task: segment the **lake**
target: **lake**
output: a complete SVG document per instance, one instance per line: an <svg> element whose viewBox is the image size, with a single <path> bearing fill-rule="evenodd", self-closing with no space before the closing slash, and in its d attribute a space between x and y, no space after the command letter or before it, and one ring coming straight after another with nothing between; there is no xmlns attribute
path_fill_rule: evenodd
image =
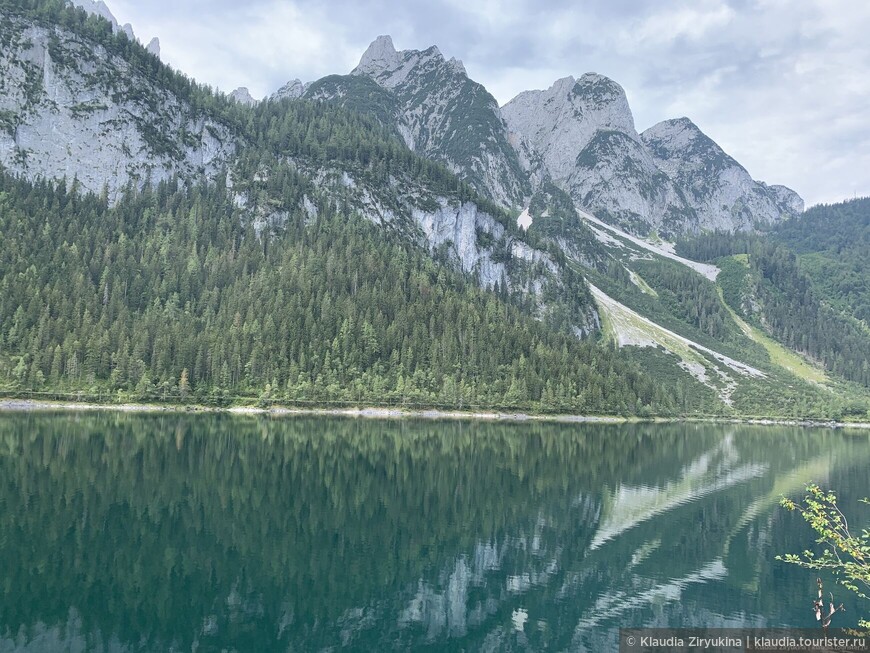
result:
<svg viewBox="0 0 870 653"><path fill-rule="evenodd" d="M458 651L615 651L619 627L660 626L761 627L815 625L810 608L816 575L773 558L813 546L813 533L801 518L778 507L780 495L800 497L808 480L837 490L846 512L868 523L868 508L856 500L870 493L870 437L867 432L731 425L583 425L164 414L9 413L0 415L0 651ZM848 609L834 625L853 625L870 610L830 580L826 586Z"/></svg>

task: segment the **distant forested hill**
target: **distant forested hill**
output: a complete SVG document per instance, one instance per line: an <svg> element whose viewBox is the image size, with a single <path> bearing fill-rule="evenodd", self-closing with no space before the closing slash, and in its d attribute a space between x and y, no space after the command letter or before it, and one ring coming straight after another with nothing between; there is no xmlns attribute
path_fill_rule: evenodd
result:
<svg viewBox="0 0 870 653"><path fill-rule="evenodd" d="M810 208L802 215L778 225L771 233L772 238L794 250L800 257L801 267L823 291L832 304L870 325L870 198L862 198L831 205L820 205Z"/></svg>

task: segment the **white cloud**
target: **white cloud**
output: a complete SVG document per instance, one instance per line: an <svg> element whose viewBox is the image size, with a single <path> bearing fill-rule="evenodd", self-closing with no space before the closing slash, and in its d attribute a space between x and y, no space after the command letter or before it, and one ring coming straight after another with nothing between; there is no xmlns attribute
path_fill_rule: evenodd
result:
<svg viewBox="0 0 870 653"><path fill-rule="evenodd" d="M696 40L703 38L712 30L722 28L732 21L736 13L726 4L716 2L714 3L691 3L690 5L673 8L667 8L644 19L635 29L623 34L623 38L631 41L636 40L653 44L671 42L681 37Z"/></svg>

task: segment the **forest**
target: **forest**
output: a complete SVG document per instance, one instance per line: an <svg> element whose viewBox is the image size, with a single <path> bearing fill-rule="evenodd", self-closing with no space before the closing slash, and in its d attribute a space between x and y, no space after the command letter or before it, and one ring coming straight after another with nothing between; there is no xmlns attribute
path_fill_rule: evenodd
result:
<svg viewBox="0 0 870 653"><path fill-rule="evenodd" d="M238 401L500 408L647 416L728 412L704 399L704 392L672 359L636 356L589 337L579 341L573 329L591 314L593 303L584 275L611 276L615 286L633 287L624 267L607 268L589 230L565 219L571 203L563 191L549 185L531 202L542 217L535 228L520 234L514 216L485 198L441 164L415 154L375 116L358 114L328 103L284 100L245 107L167 67L137 43L112 32L110 24L57 0L0 1L3 12L70 30L121 58L149 84L172 93L196 113L229 126L237 145L236 160L212 181L171 179L158 184L130 185L118 202L81 191L76 180L27 182L0 171L0 390L15 393L80 393L114 401L135 399L223 404ZM864 275L860 240L847 237L855 208L827 207L841 217L842 226L814 250L795 255L809 241L797 227L768 236L709 234L680 244L683 254L702 260L745 254L750 267L723 291L737 313L839 376L870 386L870 342L862 318L867 291L854 281ZM430 252L414 236L416 226L397 204L398 185L409 202L430 209L435 197L474 203L505 229L500 239L479 230L476 245L490 249L511 275L488 292L456 268L447 250ZM703 341L734 355L746 344L712 284L679 267L637 261L635 267L659 289L654 316L692 327ZM312 181L318 173L351 172L396 212L396 222L377 225L365 218L349 190ZM513 239L543 251L558 269L558 281L531 292L542 272L510 256ZM813 414L836 414L839 400L802 386L788 387ZM567 234L580 243L573 254L596 262L590 271L569 265L559 241ZM782 410L755 402L752 410Z"/></svg>
<svg viewBox="0 0 870 653"><path fill-rule="evenodd" d="M169 398L220 403L237 396L255 396L266 402L282 400L519 407L597 413L673 413L674 399L635 363L611 349L547 328L499 292L486 292L457 271L432 259L426 252L356 216L334 211L326 201L314 223L299 211L277 236L259 239L220 185L190 188L171 182L128 195L112 208L102 199L46 182L34 185L5 175L0 177L0 342L0 378L17 388L114 393L120 398Z"/></svg>
<svg viewBox="0 0 870 653"><path fill-rule="evenodd" d="M770 234L761 235L712 233L681 241L676 248L679 253L695 260L721 262L724 257L742 256L746 265L744 270L722 263L729 272L722 280L724 295L734 309L746 319L769 332L780 342L822 364L827 370L864 386L870 386L870 333L866 322L860 319L862 303L856 301L854 314L846 296L866 297L866 282L853 283L854 267L864 265L866 245L862 251L860 231L853 231L854 248L846 246L836 258L831 252L836 247L825 240L846 237L843 231L839 236L819 227L816 216L827 209L819 208L808 211L806 216L784 223ZM802 236L841 263L822 279L813 273L814 265L784 243L797 247L801 232L819 235Z"/></svg>

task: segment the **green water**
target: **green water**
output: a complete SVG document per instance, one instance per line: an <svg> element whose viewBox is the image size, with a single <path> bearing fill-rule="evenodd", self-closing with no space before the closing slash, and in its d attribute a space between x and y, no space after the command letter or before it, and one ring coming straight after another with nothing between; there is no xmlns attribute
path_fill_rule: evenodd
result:
<svg viewBox="0 0 870 653"><path fill-rule="evenodd" d="M799 518L778 508L779 495L801 496L806 480L838 489L845 509L860 515L859 497L870 493L868 434L794 428L682 425L580 426L454 422L99 414L0 414L0 651L321 651L326 650L605 651L614 649L619 626L814 626L809 608L816 575L775 561L776 553L802 550L812 543L812 532ZM855 624L870 608L829 584L848 609L839 625Z"/></svg>

